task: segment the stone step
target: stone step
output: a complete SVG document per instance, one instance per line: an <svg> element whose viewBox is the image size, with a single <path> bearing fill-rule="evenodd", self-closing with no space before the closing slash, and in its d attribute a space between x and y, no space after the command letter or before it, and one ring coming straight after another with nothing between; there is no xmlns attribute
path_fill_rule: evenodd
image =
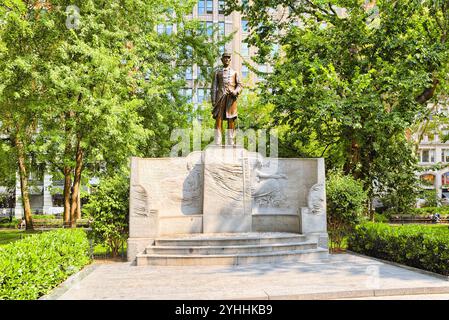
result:
<svg viewBox="0 0 449 320"><path fill-rule="evenodd" d="M185 255L208 255L229 254L252 253L258 253L280 251L316 249L317 247L317 242L293 242L291 243L279 243L273 244L251 245L237 245L215 246L193 246L189 247L183 246L153 246L147 247L145 252L146 254Z"/></svg>
<svg viewBox="0 0 449 320"><path fill-rule="evenodd" d="M305 242L306 238L304 235L289 233L249 233L245 234L209 234L211 235L204 234L179 236L170 238L170 237L159 238L155 240L155 246L169 246L167 247L176 246L190 247L207 246L227 246L250 245L278 244L285 243L292 243Z"/></svg>
<svg viewBox="0 0 449 320"><path fill-rule="evenodd" d="M170 255L148 254L138 254L136 258L137 266L144 266L148 265L157 266L190 266L213 265L242 265L260 263L276 263L300 261L315 261L329 258L328 257L328 250L320 248L315 249L295 250L256 253L238 254L203 255Z"/></svg>

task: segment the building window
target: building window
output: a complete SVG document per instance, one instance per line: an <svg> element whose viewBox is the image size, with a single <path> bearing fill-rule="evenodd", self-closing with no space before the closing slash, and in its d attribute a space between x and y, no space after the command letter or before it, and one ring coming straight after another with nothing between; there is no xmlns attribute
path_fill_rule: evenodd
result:
<svg viewBox="0 0 449 320"><path fill-rule="evenodd" d="M213 22L207 21L206 24L207 35L210 36L214 35L213 34Z"/></svg>
<svg viewBox="0 0 449 320"><path fill-rule="evenodd" d="M53 195L52 196L52 203L53 207L64 207L64 198L62 194L55 194Z"/></svg>
<svg viewBox="0 0 449 320"><path fill-rule="evenodd" d="M242 43L241 46L241 55L245 57L248 57L249 55L249 48L247 43Z"/></svg>
<svg viewBox="0 0 449 320"><path fill-rule="evenodd" d="M223 22L219 22L218 25L219 39L222 39L225 35L225 23Z"/></svg>
<svg viewBox="0 0 449 320"><path fill-rule="evenodd" d="M206 6L207 4L206 9L207 13L211 14L212 12L213 14L213 0L206 0Z"/></svg>
<svg viewBox="0 0 449 320"><path fill-rule="evenodd" d="M187 99L187 103L191 103L192 101L192 89L190 88L185 88L181 89L181 90L180 94Z"/></svg>
<svg viewBox="0 0 449 320"><path fill-rule="evenodd" d="M225 1L223 0L219 0L218 3L218 13L220 14L224 14L225 8Z"/></svg>
<svg viewBox="0 0 449 320"><path fill-rule="evenodd" d="M205 2L207 1L203 0L199 0L198 5L198 13L199 15L204 14L205 14Z"/></svg>
<svg viewBox="0 0 449 320"><path fill-rule="evenodd" d="M173 30L173 25L169 24L165 25L166 24L159 24L157 27L157 33L160 35L164 34L169 35L171 35Z"/></svg>
<svg viewBox="0 0 449 320"><path fill-rule="evenodd" d="M205 88L198 88L197 91L197 102L198 104L202 104L203 102L207 102L209 97L209 89Z"/></svg>
<svg viewBox="0 0 449 320"><path fill-rule="evenodd" d="M192 80L193 78L193 74L192 67L187 67L185 73L185 79L188 80Z"/></svg>
<svg viewBox="0 0 449 320"><path fill-rule="evenodd" d="M249 74L249 71L247 66L246 65L242 65L242 69L241 70L242 74L242 78L247 78Z"/></svg>
<svg viewBox="0 0 449 320"><path fill-rule="evenodd" d="M441 159L443 163L449 163L449 149L442 149L441 154Z"/></svg>
<svg viewBox="0 0 449 320"><path fill-rule="evenodd" d="M246 20L242 20L241 23L242 28L242 32L248 32L248 21Z"/></svg>
<svg viewBox="0 0 449 320"><path fill-rule="evenodd" d="M421 151L421 162L424 163L431 163L435 162L435 151L432 149L425 149Z"/></svg>
<svg viewBox="0 0 449 320"><path fill-rule="evenodd" d="M442 188L446 188L445 189L449 188L449 172L445 172L447 173L442 174Z"/></svg>
<svg viewBox="0 0 449 320"><path fill-rule="evenodd" d="M431 174L424 174L420 176L420 180L422 185L425 186L430 187L434 186L435 182L435 175Z"/></svg>

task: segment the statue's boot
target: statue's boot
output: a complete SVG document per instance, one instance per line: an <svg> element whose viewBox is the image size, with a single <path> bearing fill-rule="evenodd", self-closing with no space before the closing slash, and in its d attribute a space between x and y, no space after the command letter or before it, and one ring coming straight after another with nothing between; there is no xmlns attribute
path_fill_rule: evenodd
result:
<svg viewBox="0 0 449 320"><path fill-rule="evenodd" d="M216 129L215 132L215 136L214 141L215 145L221 145L222 143L222 135L221 130Z"/></svg>
<svg viewBox="0 0 449 320"><path fill-rule="evenodd" d="M226 144L231 145L235 145L235 129L228 129L227 132L227 139Z"/></svg>

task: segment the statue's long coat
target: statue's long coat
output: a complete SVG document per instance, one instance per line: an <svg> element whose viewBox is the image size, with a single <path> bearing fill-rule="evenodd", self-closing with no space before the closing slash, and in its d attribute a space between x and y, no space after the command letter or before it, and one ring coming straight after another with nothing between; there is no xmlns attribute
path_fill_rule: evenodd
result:
<svg viewBox="0 0 449 320"><path fill-rule="evenodd" d="M223 120L236 118L238 116L237 105L237 97L241 92L243 87L237 72L230 67L219 69L215 72L211 90L211 97L213 109L212 112L214 120L221 114ZM236 92L236 97L230 94L226 94L226 89L228 86Z"/></svg>

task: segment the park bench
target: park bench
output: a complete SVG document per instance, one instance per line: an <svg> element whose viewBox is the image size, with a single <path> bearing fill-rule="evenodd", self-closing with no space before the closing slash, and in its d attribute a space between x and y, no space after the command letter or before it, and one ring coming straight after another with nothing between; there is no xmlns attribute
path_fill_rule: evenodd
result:
<svg viewBox="0 0 449 320"><path fill-rule="evenodd" d="M421 216L394 216L390 217L390 222L393 223L418 223L429 224L436 223L433 218L429 217ZM437 223L449 223L449 218L447 217L441 217L439 222Z"/></svg>

